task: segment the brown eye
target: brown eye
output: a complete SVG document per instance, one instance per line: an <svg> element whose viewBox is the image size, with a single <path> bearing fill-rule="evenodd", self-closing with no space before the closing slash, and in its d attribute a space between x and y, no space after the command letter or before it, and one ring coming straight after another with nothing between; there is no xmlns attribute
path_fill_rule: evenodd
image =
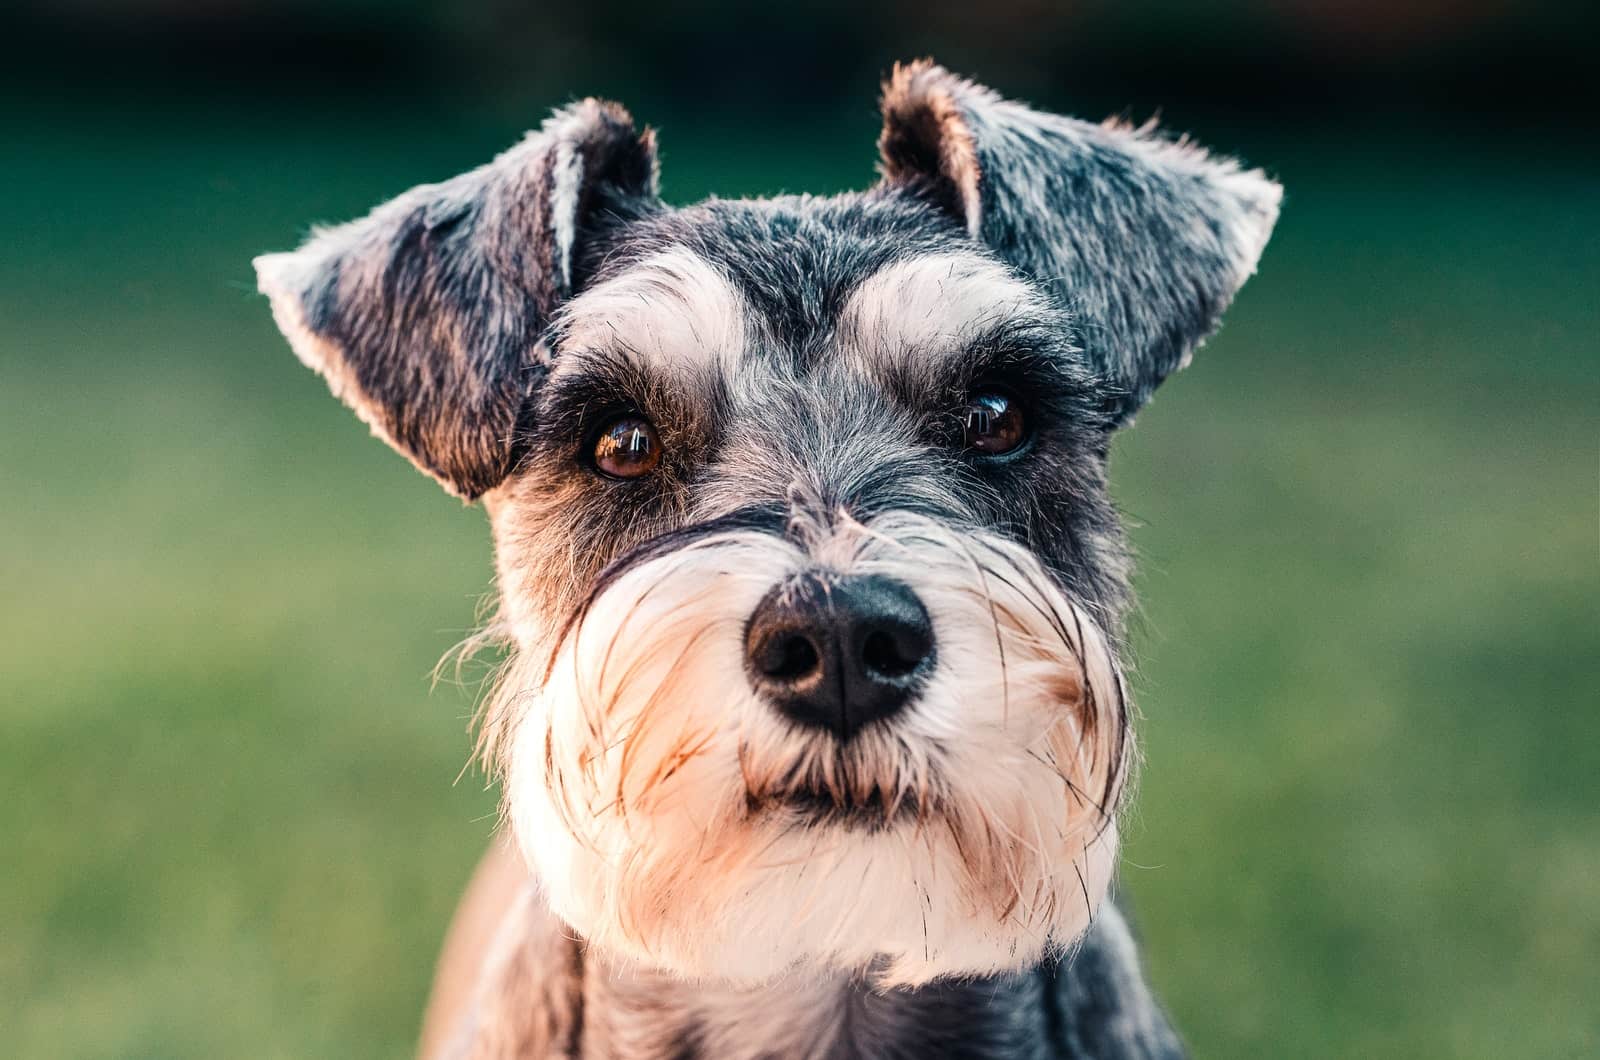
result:
<svg viewBox="0 0 1600 1060"><path fill-rule="evenodd" d="M593 456L596 468L605 475L617 478L635 478L651 472L659 465L661 458L661 445L655 428L648 420L638 415L626 415L611 421L602 431L596 441Z"/></svg>
<svg viewBox="0 0 1600 1060"><path fill-rule="evenodd" d="M1006 391L995 389L975 391L965 408L965 447L985 455L1001 455L1017 449L1027 439L1026 422L1019 402Z"/></svg>

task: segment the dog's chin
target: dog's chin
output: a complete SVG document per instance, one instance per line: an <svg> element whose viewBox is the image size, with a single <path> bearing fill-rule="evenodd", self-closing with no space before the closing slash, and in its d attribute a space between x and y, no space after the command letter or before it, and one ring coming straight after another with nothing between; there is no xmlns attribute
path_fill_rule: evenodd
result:
<svg viewBox="0 0 1600 1060"><path fill-rule="evenodd" d="M793 974L843 973L868 976L877 986L913 986L946 976L979 976L1029 966L1047 951L1068 946L1090 925L1112 874L1117 838L1114 824L1040 849L959 823L942 809L926 814L873 799L861 806L841 807L825 796L806 792L763 803L720 836L704 834L688 819L632 822L634 838L590 836L583 840L563 831L549 806L519 817L516 831L551 906L590 945L611 957L695 980L758 982ZM607 852L594 850L592 839L615 841Z"/></svg>

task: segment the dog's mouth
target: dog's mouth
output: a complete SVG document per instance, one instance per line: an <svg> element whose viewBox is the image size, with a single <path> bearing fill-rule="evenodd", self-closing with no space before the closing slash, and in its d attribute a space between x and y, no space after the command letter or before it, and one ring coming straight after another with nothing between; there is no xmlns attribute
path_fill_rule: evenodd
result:
<svg viewBox="0 0 1600 1060"><path fill-rule="evenodd" d="M919 803L915 796L907 793L887 794L877 785L865 792L837 791L814 785L800 785L775 791L747 795L747 809L751 815L777 819L797 827L836 827L848 830L880 831L927 814L928 807Z"/></svg>

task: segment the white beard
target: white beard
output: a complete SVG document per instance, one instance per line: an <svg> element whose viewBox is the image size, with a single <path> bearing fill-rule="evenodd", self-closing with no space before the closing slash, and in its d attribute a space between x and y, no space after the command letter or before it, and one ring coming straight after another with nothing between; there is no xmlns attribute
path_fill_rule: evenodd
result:
<svg viewBox="0 0 1600 1060"><path fill-rule="evenodd" d="M865 525L842 518L801 546L773 535L739 531L711 537L637 565L610 585L552 649L525 643L498 693L514 702L504 739L507 807L516 837L556 913L603 951L689 977L756 981L807 967L870 972L885 987L1020 968L1086 930L1113 874L1117 842L1115 815L1132 754L1122 682L1102 632L1054 584L1025 549L996 537L962 537L928 519L892 514ZM793 726L752 690L743 666L746 619L770 588L801 570L821 568L840 574L887 575L912 587L930 614L937 641L937 665L916 701L842 745L833 736ZM800 783L845 807L874 807L875 818L841 811L824 817L782 799Z"/></svg>

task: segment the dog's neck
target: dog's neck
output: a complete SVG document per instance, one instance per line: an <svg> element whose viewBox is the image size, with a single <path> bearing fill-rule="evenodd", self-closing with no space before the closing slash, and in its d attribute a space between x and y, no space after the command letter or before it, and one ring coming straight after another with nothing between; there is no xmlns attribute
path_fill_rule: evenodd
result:
<svg viewBox="0 0 1600 1060"><path fill-rule="evenodd" d="M1114 906L1106 903L1091 931L1073 953L1016 973L881 992L849 975L798 975L758 986L687 981L611 960L571 936L531 890L507 925L458 1055L476 1058L547 1055L624 1060L784 1057L842 1058L955 1056L981 1058L1177 1057L1183 1050L1142 977L1128 926Z"/></svg>
<svg viewBox="0 0 1600 1060"><path fill-rule="evenodd" d="M797 975L757 987L711 983L688 983L652 972L622 971L590 954L595 974L586 974L583 1054L610 1057L860 1057L961 1055L1006 1057L1039 1055L1021 1048L1042 1023L1048 986L1035 974L928 987L924 990L875 992L857 979L843 975Z"/></svg>

